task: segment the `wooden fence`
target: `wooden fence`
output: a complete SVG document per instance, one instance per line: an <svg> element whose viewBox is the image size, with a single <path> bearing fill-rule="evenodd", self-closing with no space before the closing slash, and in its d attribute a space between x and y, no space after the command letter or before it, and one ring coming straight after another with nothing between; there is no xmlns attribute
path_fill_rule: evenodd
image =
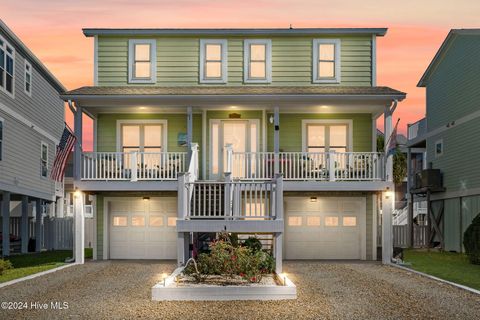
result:
<svg viewBox="0 0 480 320"><path fill-rule="evenodd" d="M408 247L408 225L393 225L393 247L399 247L404 248ZM414 239L413 248L422 248L427 246L427 239L426 234L427 230L427 226L414 225L413 231L414 233ZM380 246L382 245L381 238L382 234L382 230L381 226L378 226L377 237L377 245Z"/></svg>

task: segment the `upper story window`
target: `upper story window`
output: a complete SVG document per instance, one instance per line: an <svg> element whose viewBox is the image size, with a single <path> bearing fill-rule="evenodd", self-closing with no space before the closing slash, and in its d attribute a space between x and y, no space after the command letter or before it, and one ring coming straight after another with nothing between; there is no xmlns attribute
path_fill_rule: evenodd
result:
<svg viewBox="0 0 480 320"><path fill-rule="evenodd" d="M9 94L13 96L14 92L14 56L15 52L12 46L9 45L4 39L0 37L0 88Z"/></svg>
<svg viewBox="0 0 480 320"><path fill-rule="evenodd" d="M26 94L30 96L31 96L32 92L32 67L30 63L26 60L25 61L25 66L24 85L24 89Z"/></svg>
<svg viewBox="0 0 480 320"><path fill-rule="evenodd" d="M41 145L41 176L45 178L47 177L48 169L48 146L46 143L42 142Z"/></svg>
<svg viewBox="0 0 480 320"><path fill-rule="evenodd" d="M340 83L341 74L340 73L341 70L340 65L340 48L341 44L339 39L315 39L313 42L313 83Z"/></svg>
<svg viewBox="0 0 480 320"><path fill-rule="evenodd" d="M215 39L210 40L200 40L200 83L227 83L227 40Z"/></svg>
<svg viewBox="0 0 480 320"><path fill-rule="evenodd" d="M244 82L249 83L267 83L271 82L271 40L266 40L257 39L253 40L244 40Z"/></svg>
<svg viewBox="0 0 480 320"><path fill-rule="evenodd" d="M0 161L4 160L3 159L3 148L4 134L3 136L4 121L1 117L0 120Z"/></svg>
<svg viewBox="0 0 480 320"><path fill-rule="evenodd" d="M156 83L156 40L140 39L129 40L129 83Z"/></svg>

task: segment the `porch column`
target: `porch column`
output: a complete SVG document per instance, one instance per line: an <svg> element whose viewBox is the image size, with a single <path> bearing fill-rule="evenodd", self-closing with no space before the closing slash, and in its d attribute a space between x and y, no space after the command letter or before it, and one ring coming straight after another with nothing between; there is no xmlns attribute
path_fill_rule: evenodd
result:
<svg viewBox="0 0 480 320"><path fill-rule="evenodd" d="M27 195L22 195L21 212L21 253L27 253L28 251L29 232L28 231L29 226L28 215L28 204L29 199Z"/></svg>
<svg viewBox="0 0 480 320"><path fill-rule="evenodd" d="M386 159L385 170L385 178L387 182L390 182L389 186L386 191L383 192L382 197L382 260L384 264L389 264L391 261L393 253L393 236L392 217L394 205L393 164L393 155L388 155ZM398 102L394 101L392 107L388 106L385 108L384 117L384 127L385 143L384 148L385 152L388 152L389 139L391 136L393 130L392 125L392 116Z"/></svg>
<svg viewBox="0 0 480 320"><path fill-rule="evenodd" d="M192 140L193 134L193 120L192 107L187 107L187 148L188 152L187 159L187 163L190 163L192 154L191 149Z"/></svg>
<svg viewBox="0 0 480 320"><path fill-rule="evenodd" d="M179 173L178 178L177 217L178 220L184 220L187 214L188 208L189 198L188 193L186 188L186 184L188 180L188 174L183 173ZM184 265L185 261L185 248L186 244L185 233L181 232L177 232L177 265L180 266Z"/></svg>
<svg viewBox="0 0 480 320"><path fill-rule="evenodd" d="M274 173L277 174L279 173L279 129L280 131L279 124L279 107L275 107L274 110Z"/></svg>
<svg viewBox="0 0 480 320"><path fill-rule="evenodd" d="M77 139L74 148L74 164L73 162L74 170L74 180L78 182L81 178L81 168L82 136L82 131L83 121L82 117L83 113L82 111L82 107L76 104L76 111L74 114L74 133Z"/></svg>
<svg viewBox="0 0 480 320"><path fill-rule="evenodd" d="M275 219L283 221L283 179L281 174L276 174L275 177L276 184L275 205ZM275 272L278 274L282 273L283 269L283 232L276 232L275 235L274 253L275 255Z"/></svg>
<svg viewBox="0 0 480 320"><path fill-rule="evenodd" d="M35 224L35 252L40 252L42 248L42 200L40 199L36 199L35 202L36 219Z"/></svg>
<svg viewBox="0 0 480 320"><path fill-rule="evenodd" d="M408 207L407 224L407 247L412 248L414 243L413 236L413 194L409 191L412 187L412 178L411 149L409 146L407 149L407 203Z"/></svg>
<svg viewBox="0 0 480 320"><path fill-rule="evenodd" d="M1 210L2 214L2 253L3 256L10 256L10 236L9 238L10 232L9 228L10 226L10 203L11 193L6 191L5 190L2 194Z"/></svg>
<svg viewBox="0 0 480 320"><path fill-rule="evenodd" d="M84 245L85 245L84 241L85 235L84 226L85 222L84 213L84 200L83 193L77 190L74 196L74 222L75 226L74 228L75 232L74 239L74 251L75 263L84 264Z"/></svg>

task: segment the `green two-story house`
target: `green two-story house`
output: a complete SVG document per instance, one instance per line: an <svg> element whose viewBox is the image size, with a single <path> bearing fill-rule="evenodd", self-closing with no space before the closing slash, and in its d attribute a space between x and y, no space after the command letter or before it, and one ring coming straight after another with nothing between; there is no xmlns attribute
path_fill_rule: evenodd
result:
<svg viewBox="0 0 480 320"><path fill-rule="evenodd" d="M83 113L94 120L94 152L82 152L79 140L75 156L75 186L79 191L95 195L96 242L95 259L177 259L180 264L202 246L202 241L222 231L261 235L272 247L280 271L282 259L376 259L380 204L383 195L383 221L391 220L391 160L376 151L376 121L384 115L387 136L392 130L392 114L398 102L405 98L405 93L376 85L376 38L387 34L384 28L341 28L337 29L84 29L84 35L94 38L94 86L75 89L62 95L75 111L75 133L80 140ZM391 236L385 237L389 248Z"/></svg>

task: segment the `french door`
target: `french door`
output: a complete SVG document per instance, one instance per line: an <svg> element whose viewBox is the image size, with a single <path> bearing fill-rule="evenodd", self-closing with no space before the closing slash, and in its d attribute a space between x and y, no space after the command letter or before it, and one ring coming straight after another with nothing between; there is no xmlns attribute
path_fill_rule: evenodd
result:
<svg viewBox="0 0 480 320"><path fill-rule="evenodd" d="M245 153L258 152L259 120L211 120L210 122L210 179L216 179L220 178L227 168L227 154L226 149L227 145L231 145L234 153L242 153L243 155L234 156L234 160L242 163L235 163L232 169L233 176L237 177L241 177L245 171L246 160Z"/></svg>

